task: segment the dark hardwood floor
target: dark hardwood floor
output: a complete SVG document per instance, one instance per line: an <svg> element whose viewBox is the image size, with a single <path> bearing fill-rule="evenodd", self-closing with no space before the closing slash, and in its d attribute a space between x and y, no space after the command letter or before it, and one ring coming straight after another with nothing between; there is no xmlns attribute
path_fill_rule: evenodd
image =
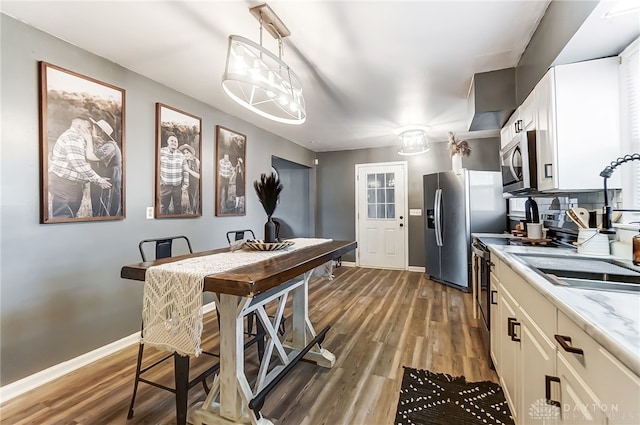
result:
<svg viewBox="0 0 640 425"><path fill-rule="evenodd" d="M425 279L422 273L359 268L340 267L335 270L336 279L313 278L310 284L309 299L309 315L317 330L332 325L322 346L337 355L336 365L330 370L305 362L299 363L266 400L262 413L276 424L344 425L385 425L393 423L404 366L466 376L471 381L489 380L497 382L497 375L490 368L479 338L478 323L472 316L472 295ZM137 349L136 345L123 350L3 404L0 408L0 424L175 424L173 394L140 383L133 419L126 420L132 389ZM219 344L215 311L205 315L205 337L203 347L208 351L217 351ZM169 364L153 377L172 385L173 367ZM247 353L245 369L249 372L257 369L257 355L252 347ZM190 391L189 405L204 400L204 390L198 386ZM192 374L196 374L206 366L207 356L201 356L193 361ZM164 355L149 348L147 358Z"/></svg>

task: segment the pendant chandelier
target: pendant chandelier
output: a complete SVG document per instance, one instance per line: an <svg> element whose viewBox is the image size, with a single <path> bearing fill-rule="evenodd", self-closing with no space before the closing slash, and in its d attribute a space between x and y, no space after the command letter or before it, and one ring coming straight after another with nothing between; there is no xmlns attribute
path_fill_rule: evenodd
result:
<svg viewBox="0 0 640 425"><path fill-rule="evenodd" d="M406 127L400 130L398 144L398 154L403 155L415 155L424 153L430 150L428 139L426 135L426 128L418 126L409 126L411 127Z"/></svg>
<svg viewBox="0 0 640 425"><path fill-rule="evenodd" d="M244 107L264 117L281 123L298 125L304 123L306 118L306 111L301 82L297 76L282 59L283 46L282 39L290 35L289 30L266 3L249 9L260 24L260 44L240 36L230 35L225 70L222 80L223 89L229 97ZM278 41L278 56L272 53L262 46L262 37L263 27Z"/></svg>

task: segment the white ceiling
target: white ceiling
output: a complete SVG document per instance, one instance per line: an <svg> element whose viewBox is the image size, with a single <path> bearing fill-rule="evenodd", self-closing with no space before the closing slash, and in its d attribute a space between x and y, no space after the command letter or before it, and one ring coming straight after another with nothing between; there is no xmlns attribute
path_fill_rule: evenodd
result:
<svg viewBox="0 0 640 425"><path fill-rule="evenodd" d="M497 135L497 131L468 133L467 96L472 77L476 73L512 67L516 65L546 9L549 0L515 1L269 1L271 7L291 31L291 36L285 39L284 60L302 79L307 111L307 122L299 126L274 123L237 105L224 94L221 85L229 34L237 34L259 42L259 24L248 9L264 1L39 1L4 1L0 3L2 12L223 111L315 151L326 151L395 145L394 131L400 126L416 124L433 126L429 134L435 141L445 141L447 131L454 131L462 138ZM277 43L265 32L263 45L277 55ZM55 64L69 68L69 64Z"/></svg>

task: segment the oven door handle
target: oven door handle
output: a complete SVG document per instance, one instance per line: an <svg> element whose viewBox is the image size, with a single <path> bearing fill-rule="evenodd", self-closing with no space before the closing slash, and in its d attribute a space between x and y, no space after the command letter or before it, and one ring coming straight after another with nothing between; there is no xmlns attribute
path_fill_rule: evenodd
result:
<svg viewBox="0 0 640 425"><path fill-rule="evenodd" d="M488 249L484 248L481 244L477 242L473 242L471 246L472 248L472 252L479 257L483 259L487 259Z"/></svg>

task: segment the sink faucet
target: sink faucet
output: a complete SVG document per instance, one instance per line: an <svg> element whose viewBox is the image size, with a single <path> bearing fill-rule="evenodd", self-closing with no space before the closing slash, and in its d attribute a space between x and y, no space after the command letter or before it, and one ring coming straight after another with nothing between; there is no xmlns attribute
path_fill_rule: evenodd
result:
<svg viewBox="0 0 640 425"><path fill-rule="evenodd" d="M614 210L609 204L607 190L607 180L612 174L615 168L624 163L636 160L640 160L640 153L631 154L625 155L612 162L601 171L599 175L604 178L604 194L603 221L600 233L611 234L617 233L616 232L612 225L612 213ZM637 212L640 210L622 209L616 209L616 211L631 212Z"/></svg>

